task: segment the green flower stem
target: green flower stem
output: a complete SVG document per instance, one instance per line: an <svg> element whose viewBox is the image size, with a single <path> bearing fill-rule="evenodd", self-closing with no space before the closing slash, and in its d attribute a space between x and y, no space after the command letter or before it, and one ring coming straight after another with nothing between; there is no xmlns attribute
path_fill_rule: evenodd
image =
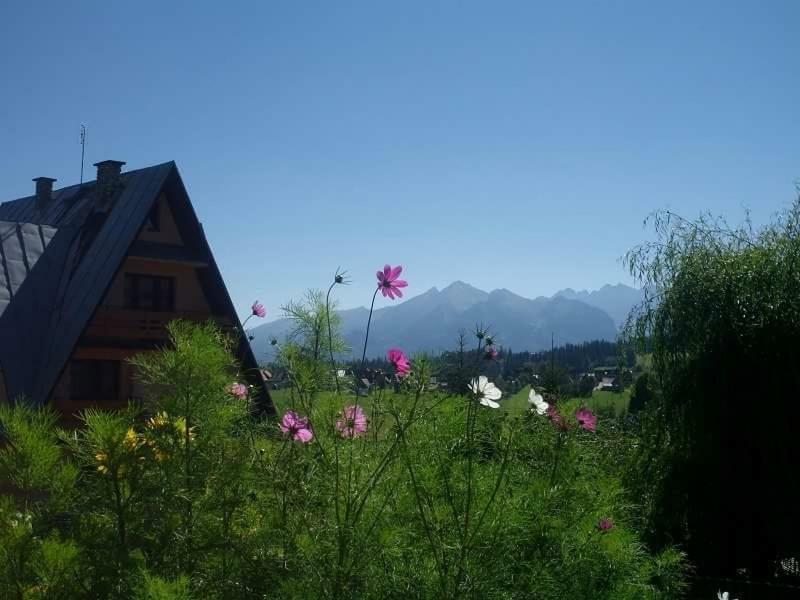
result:
<svg viewBox="0 0 800 600"><path fill-rule="evenodd" d="M331 366L333 370L335 383L335 387L337 395L340 393L339 383L337 370L333 352L333 343L331 322L330 315L330 297L332 290L337 283L335 279L329 288L326 295L326 315L329 343L329 350Z"/></svg>
<svg viewBox="0 0 800 600"><path fill-rule="evenodd" d="M373 313L375 300L380 287L377 287L373 295L368 320L365 336L365 340L362 355L361 366L362 372L364 365L369 335L372 315Z"/></svg>

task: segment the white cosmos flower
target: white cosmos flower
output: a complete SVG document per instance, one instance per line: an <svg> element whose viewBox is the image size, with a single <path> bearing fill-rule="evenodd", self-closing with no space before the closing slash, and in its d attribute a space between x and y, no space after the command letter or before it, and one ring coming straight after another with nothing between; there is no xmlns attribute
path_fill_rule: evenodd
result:
<svg viewBox="0 0 800 600"><path fill-rule="evenodd" d="M473 393L477 396L481 405L487 406L493 408L499 408L500 404L496 401L502 397L502 391L496 387L494 383L490 382L486 376L480 376L477 380L473 379L469 387Z"/></svg>
<svg viewBox="0 0 800 600"><path fill-rule="evenodd" d="M718 600L729 600L729 594L726 590L726 592L722 592L718 591ZM732 599L735 600L737 599Z"/></svg>
<svg viewBox="0 0 800 600"><path fill-rule="evenodd" d="M529 404L533 407L531 410L535 410L538 415L544 415L549 407L548 403L544 401L542 395L536 393L535 389L532 386L531 388L528 399Z"/></svg>

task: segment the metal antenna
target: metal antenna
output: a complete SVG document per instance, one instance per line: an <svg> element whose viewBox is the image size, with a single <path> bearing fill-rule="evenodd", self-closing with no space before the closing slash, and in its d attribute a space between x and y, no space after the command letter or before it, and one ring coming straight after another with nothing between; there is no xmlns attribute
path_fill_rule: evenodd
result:
<svg viewBox="0 0 800 600"><path fill-rule="evenodd" d="M81 124L80 131L80 142L82 147L81 158L80 184L81 186L83 182L84 165L85 147L87 135L87 128L85 124Z"/></svg>

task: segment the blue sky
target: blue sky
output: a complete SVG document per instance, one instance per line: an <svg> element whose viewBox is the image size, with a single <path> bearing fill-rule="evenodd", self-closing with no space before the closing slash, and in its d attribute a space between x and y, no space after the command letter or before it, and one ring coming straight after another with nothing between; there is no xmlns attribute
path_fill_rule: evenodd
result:
<svg viewBox="0 0 800 600"><path fill-rule="evenodd" d="M368 303L376 270L386 262L405 265L410 295L460 279L487 290L504 287L526 296L548 295L563 287L596 288L605 283L629 282L618 257L649 235L641 221L655 209L668 208L691 217L706 209L738 221L748 207L758 223L791 203L800 174L800 2L565 2L309 2L305 3L139 2L7 2L0 4L0 141L0 199L32 194L34 175L58 177L58 186L77 182L80 167L79 124L89 124L87 164L110 158L127 161L130 169L174 159L178 164L235 302L245 310L254 297L262 300L274 318L280 305L311 287L325 287L337 265L349 269L355 282L339 295L345 307Z"/></svg>

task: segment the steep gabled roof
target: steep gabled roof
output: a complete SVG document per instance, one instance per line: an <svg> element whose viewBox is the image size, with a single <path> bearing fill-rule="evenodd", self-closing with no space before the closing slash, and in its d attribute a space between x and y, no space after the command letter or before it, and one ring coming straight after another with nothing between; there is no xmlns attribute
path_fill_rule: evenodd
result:
<svg viewBox="0 0 800 600"><path fill-rule="evenodd" d="M55 236L58 230L50 226L16 222L0 221L0 316L9 305L15 294L18 294L29 273L35 268L44 254L45 249ZM42 263L38 268L44 268Z"/></svg>
<svg viewBox="0 0 800 600"><path fill-rule="evenodd" d="M185 215L190 234L210 260L205 279L217 306L236 320L235 311L174 162L123 173L108 212L95 209L95 181L54 191L51 200L42 208L34 196L0 204L0 234L2 241L0 284L0 365L4 371L9 397L24 395L38 405L46 402L76 344L104 297L152 207L163 190L182 198L175 206ZM257 365L248 344L244 344L240 350L245 368L256 369Z"/></svg>

